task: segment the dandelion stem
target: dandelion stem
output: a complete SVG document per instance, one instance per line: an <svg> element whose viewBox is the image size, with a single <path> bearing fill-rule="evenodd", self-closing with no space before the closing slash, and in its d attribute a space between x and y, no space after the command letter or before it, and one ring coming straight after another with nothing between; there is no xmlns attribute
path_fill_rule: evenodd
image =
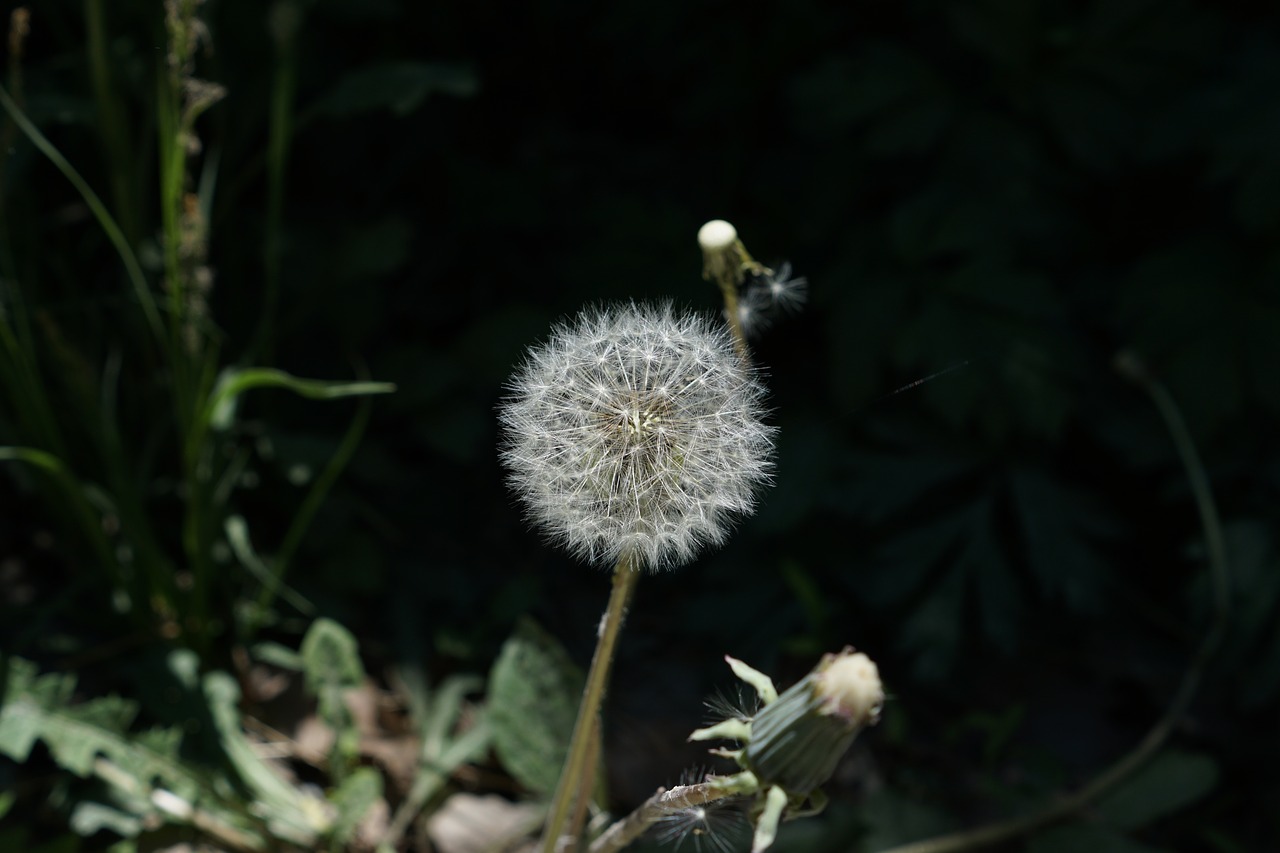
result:
<svg viewBox="0 0 1280 853"><path fill-rule="evenodd" d="M628 555L624 554L615 566L612 591L601 628L598 643L591 664L565 764L558 783L541 844L543 853L556 853L575 796L590 797L590 792L584 784L587 764L592 752L590 748L598 722L599 714L614 656L617 640L626 616L627 606L639 575ZM574 845L581 829L581 825L568 827L568 834Z"/></svg>
<svg viewBox="0 0 1280 853"><path fill-rule="evenodd" d="M731 272L726 272L716 277L724 299L725 311L733 338L737 355L745 362L749 362L749 352L738 303L738 282Z"/></svg>
<svg viewBox="0 0 1280 853"><path fill-rule="evenodd" d="M739 305L739 289L745 279L747 272L762 272L767 270L750 256L733 226L724 220L712 220L702 226L697 236L704 258L703 278L715 281L722 293L727 321L733 336L736 352L744 363L749 363L749 351Z"/></svg>

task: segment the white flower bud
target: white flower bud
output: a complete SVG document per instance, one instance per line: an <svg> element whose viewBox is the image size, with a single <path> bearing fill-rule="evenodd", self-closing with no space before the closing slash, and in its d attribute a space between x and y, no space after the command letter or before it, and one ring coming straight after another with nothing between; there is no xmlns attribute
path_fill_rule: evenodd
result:
<svg viewBox="0 0 1280 853"><path fill-rule="evenodd" d="M709 221L700 228L698 234L698 242L704 252L714 252L723 251L734 245L738 238L736 228L727 221L718 219Z"/></svg>

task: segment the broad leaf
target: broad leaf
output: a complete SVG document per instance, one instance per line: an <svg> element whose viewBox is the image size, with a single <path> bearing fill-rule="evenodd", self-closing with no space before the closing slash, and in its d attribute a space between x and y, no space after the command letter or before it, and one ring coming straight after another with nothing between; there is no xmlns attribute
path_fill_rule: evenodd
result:
<svg viewBox="0 0 1280 853"><path fill-rule="evenodd" d="M1123 829L1134 829L1142 827L1176 811L1202 798L1216 787L1219 774L1217 762L1205 754L1168 750L1159 754L1138 770L1124 784L1096 804L1096 812L1108 823Z"/></svg>
<svg viewBox="0 0 1280 853"><path fill-rule="evenodd" d="M553 791L567 753L583 683L582 675L559 644L531 621L523 620L505 644L490 674L488 695L495 750L502 763L521 784L538 793L549 794Z"/></svg>

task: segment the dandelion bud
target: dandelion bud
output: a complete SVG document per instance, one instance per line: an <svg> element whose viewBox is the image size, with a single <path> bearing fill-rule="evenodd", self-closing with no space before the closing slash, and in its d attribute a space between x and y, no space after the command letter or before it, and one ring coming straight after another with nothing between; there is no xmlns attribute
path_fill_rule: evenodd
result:
<svg viewBox="0 0 1280 853"><path fill-rule="evenodd" d="M754 717L742 759L764 784L777 785L792 793L810 792L822 785L833 773L837 764L862 728L877 722L884 695L876 665L865 655L847 647L839 654L827 654L807 676L768 704Z"/></svg>
<svg viewBox="0 0 1280 853"><path fill-rule="evenodd" d="M705 252L712 252L723 251L732 247L738 238L736 228L729 222L717 219L707 222L698 231L698 243Z"/></svg>
<svg viewBox="0 0 1280 853"><path fill-rule="evenodd" d="M717 219L709 221L700 228L697 236L704 260L703 278L720 282L724 287L726 282L732 282L733 286L741 283L746 268L751 267L754 263L739 239L736 228L729 222Z"/></svg>
<svg viewBox="0 0 1280 853"><path fill-rule="evenodd" d="M694 314L676 314L670 306L628 305L585 311L571 323L555 328L548 342L531 350L511 381L499 414L504 431L502 457L512 486L535 525L574 554L595 564L610 565L627 556L636 568L667 568L690 562L704 546L724 541L735 517L752 512L757 491L770 477L774 430L763 423L765 390L737 354L726 330Z"/></svg>

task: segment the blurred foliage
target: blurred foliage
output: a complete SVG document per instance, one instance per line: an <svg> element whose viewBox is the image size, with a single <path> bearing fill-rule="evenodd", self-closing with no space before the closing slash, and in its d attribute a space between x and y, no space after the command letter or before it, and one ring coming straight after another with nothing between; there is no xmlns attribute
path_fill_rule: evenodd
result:
<svg viewBox="0 0 1280 853"><path fill-rule="evenodd" d="M779 850L871 849L1030 808L1079 782L1133 744L1166 705L1209 618L1202 537L1183 472L1156 412L1110 369L1117 349L1137 350L1183 408L1212 479L1229 538L1234 604L1228 636L1160 776L1169 789L1128 794L1129 818L1111 813L1032 838L1026 850L1267 850L1279 844L1276 714L1280 707L1280 381L1280 13L1264 5L1142 0L793 3L752 11L719 3L486 5L283 0L202 7L210 38L196 66L229 94L199 118L191 173L208 210L208 335L228 362L265 363L299 376L373 376L401 389L373 407L364 440L300 540L260 640L292 651L318 615L358 636L368 674L487 672L522 614L532 613L584 663L608 585L525 530L495 462L493 406L518 355L559 317L594 299L667 298L715 312L716 291L700 280L695 230L710 217L730 218L760 261L788 260L809 279L812 304L757 343L781 430L776 486L722 553L640 585L615 677L606 750L618 807L639 801L700 756L683 745L727 653L757 662L783 685L807 671L815 653L853 644L876 658L895 698L884 724L856 750L823 818L783 829ZM114 381L114 424L130 450L119 481L135 483L164 553L178 553L173 413L119 258L72 186L9 125L0 125L1 307L29 317L56 423L73 422ZM165 42L156 3L46 1L33 6L22 63L5 62L5 87L110 207L152 281L164 266L157 159L157 46ZM43 511L35 472L5 461L0 520L0 643L46 670L74 668L83 702L124 694L144 717L133 733L184 719L140 674L163 671L165 643L123 627L107 580L65 519ZM223 446L239 468L224 513L243 520L268 564L287 539L297 508L340 447L352 411L268 393L243 397ZM0 806L0 837L62 850L77 801L66 786L3 764L0 785L40 810ZM261 584L238 573L221 588L225 612L255 601ZM0 444L28 428L8 401L0 412ZM231 554L234 539L222 523L209 529L210 549ZM435 775L409 801L426 804L446 782ZM98 432L82 429L69 450L83 459ZM86 50L98 8L104 55Z"/></svg>

